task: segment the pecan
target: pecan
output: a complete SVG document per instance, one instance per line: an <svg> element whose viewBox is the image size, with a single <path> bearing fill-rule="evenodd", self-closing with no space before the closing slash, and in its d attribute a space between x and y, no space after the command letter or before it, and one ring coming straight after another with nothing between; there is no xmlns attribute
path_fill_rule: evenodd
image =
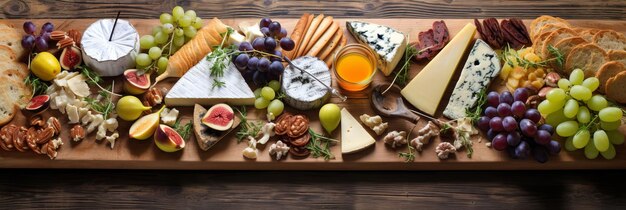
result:
<svg viewBox="0 0 626 210"><path fill-rule="evenodd" d="M43 119L39 116L37 116L33 117L30 121L30 125L32 126L41 127L45 127L43 126L47 124L42 120Z"/></svg>
<svg viewBox="0 0 626 210"><path fill-rule="evenodd" d="M284 135L287 133L289 126L291 123L291 121L292 115L288 113L285 113L281 115L276 120L276 125L274 129L274 131L276 134L277 135Z"/></svg>
<svg viewBox="0 0 626 210"><path fill-rule="evenodd" d="M37 142L37 133L34 127L30 127L27 132L26 140L29 148L34 152L37 154L41 154L41 152Z"/></svg>
<svg viewBox="0 0 626 210"><path fill-rule="evenodd" d="M309 121L307 117L303 115L296 115L292 117L291 122L289 126L288 133L287 131L288 136L293 138L298 137L303 135L308 131L309 125Z"/></svg>
<svg viewBox="0 0 626 210"><path fill-rule="evenodd" d="M67 36L73 39L76 45L76 46L80 47L82 38L82 33L80 31L73 29L72 29L67 32Z"/></svg>
<svg viewBox="0 0 626 210"><path fill-rule="evenodd" d="M21 152L25 152L25 150L29 148L27 144L26 139L27 131L28 131L26 127L22 126L23 127L20 127L18 131L13 133L13 144L16 149Z"/></svg>
<svg viewBox="0 0 626 210"><path fill-rule="evenodd" d="M74 141L80 141L84 139L86 135L84 128L80 125L75 125L70 131L70 139L72 139Z"/></svg>
<svg viewBox="0 0 626 210"><path fill-rule="evenodd" d="M11 125L4 126L0 131L0 139L2 142L0 145L5 151L12 151L14 147L13 142L13 134L17 132L18 131L18 127L13 124L9 124Z"/></svg>
<svg viewBox="0 0 626 210"><path fill-rule="evenodd" d="M161 90L156 88L150 88L144 95L144 102L148 104L150 106L155 106L161 104L163 100L163 94Z"/></svg>
<svg viewBox="0 0 626 210"><path fill-rule="evenodd" d="M59 41L65 39L67 37L66 32L62 31L54 31L50 33L50 39L57 41Z"/></svg>
<svg viewBox="0 0 626 210"><path fill-rule="evenodd" d="M295 138L290 138L290 144L296 147L305 147L309 142L311 138L311 136L308 132L303 135L299 137Z"/></svg>
<svg viewBox="0 0 626 210"><path fill-rule="evenodd" d="M61 140L62 139L54 139L50 141L43 147L46 148L46 154L51 158L49 159L54 159L57 157L58 153L57 151L60 146L64 144L63 143Z"/></svg>
<svg viewBox="0 0 626 210"><path fill-rule="evenodd" d="M546 85L552 87L556 87L558 86L558 82L561 78L561 77L558 73L554 72L549 72L546 76L544 80Z"/></svg>
<svg viewBox="0 0 626 210"><path fill-rule="evenodd" d="M57 45L58 49L61 49L72 46L75 46L75 43L73 39L69 37L67 37L57 42L56 47Z"/></svg>
<svg viewBox="0 0 626 210"><path fill-rule="evenodd" d="M36 137L36 142L39 144L43 144L47 142L54 137L55 132L54 129L55 128L49 127L46 128L39 131Z"/></svg>
<svg viewBox="0 0 626 210"><path fill-rule="evenodd" d="M52 127L54 130L54 135L56 135L60 134L61 130L61 125L59 119L55 117L50 117L47 121L48 127Z"/></svg>

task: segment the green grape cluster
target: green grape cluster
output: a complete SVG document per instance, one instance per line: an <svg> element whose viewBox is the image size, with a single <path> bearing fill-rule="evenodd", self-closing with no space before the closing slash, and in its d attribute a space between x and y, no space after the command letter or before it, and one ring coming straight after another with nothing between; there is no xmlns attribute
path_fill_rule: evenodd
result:
<svg viewBox="0 0 626 210"><path fill-rule="evenodd" d="M284 109L284 103L278 98L276 93L280 91L280 83L275 80L271 80L266 87L258 88L254 92L256 98L254 104L256 109L263 109L267 108L268 113L272 113L276 117L282 113Z"/></svg>
<svg viewBox="0 0 626 210"><path fill-rule="evenodd" d="M599 87L599 80L594 77L584 78L584 73L581 69L576 69L570 74L569 79L562 78L558 82L558 87L549 91L546 96L546 100L542 101L538 107L539 112L546 117L546 123L552 125L556 125L556 134L567 139L565 143L565 149L569 151L573 151L584 148L584 153L587 158L594 159L601 155L606 159L614 159L616 152L614 145L619 145L624 143L624 136L617 130L622 124L623 111L619 108L609 106L608 102L604 96L591 94Z"/></svg>
<svg viewBox="0 0 626 210"><path fill-rule="evenodd" d="M153 27L151 35L145 35L140 38L140 43L141 53L139 53L135 59L137 69L143 69L149 72L155 70L160 74L167 68L169 57L179 49L187 42L195 36L197 32L203 25L203 20L197 16L195 10L190 10L184 11L183 7L177 6L172 9L172 14L164 13L160 15L160 21L161 25Z"/></svg>

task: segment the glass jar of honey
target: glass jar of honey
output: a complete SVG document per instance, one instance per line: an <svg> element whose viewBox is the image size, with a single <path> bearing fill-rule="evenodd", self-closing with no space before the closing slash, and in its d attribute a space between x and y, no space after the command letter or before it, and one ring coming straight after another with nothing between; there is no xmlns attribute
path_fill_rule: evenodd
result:
<svg viewBox="0 0 626 210"><path fill-rule="evenodd" d="M338 51L335 56L333 62L334 73L341 88L350 91L359 91L368 87L372 80L376 72L377 64L377 60L373 51L369 48L361 44L348 44Z"/></svg>

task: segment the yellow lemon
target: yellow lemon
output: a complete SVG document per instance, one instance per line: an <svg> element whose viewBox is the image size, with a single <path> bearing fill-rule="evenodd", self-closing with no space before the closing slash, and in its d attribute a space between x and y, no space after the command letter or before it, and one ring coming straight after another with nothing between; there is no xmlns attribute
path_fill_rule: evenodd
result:
<svg viewBox="0 0 626 210"><path fill-rule="evenodd" d="M35 56L31 63L31 70L35 76L45 81L52 81L61 70L61 67L59 62L55 56L48 52L41 52Z"/></svg>

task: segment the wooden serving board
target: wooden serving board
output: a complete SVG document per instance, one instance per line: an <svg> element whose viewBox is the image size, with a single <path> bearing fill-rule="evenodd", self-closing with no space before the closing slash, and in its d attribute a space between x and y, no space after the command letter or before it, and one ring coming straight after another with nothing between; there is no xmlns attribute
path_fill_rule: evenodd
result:
<svg viewBox="0 0 626 210"><path fill-rule="evenodd" d="M433 149L441 139L436 139L425 147L424 151L416 155L415 162L405 163L403 159L398 157L398 152L405 152L406 148L395 150L385 145L379 136L375 146L355 154L341 156L340 145L331 147L336 158L327 162L320 158L292 159L290 155L286 160L277 161L270 159L267 146L261 146L258 160L245 160L240 152L248 145L244 142L237 144L234 131L206 152L201 150L193 137L187 142L187 146L184 150L174 153L161 152L151 140L129 140L127 131L131 123L120 120L120 138L112 150L104 141L95 141L95 132L82 142L69 142L69 125L63 124L64 130L61 135L65 144L60 148L57 160L50 160L45 156L37 156L30 152L25 153L0 151L0 168L99 168L122 169L212 169L245 170L507 170L530 169L544 170L561 169L626 169L626 148L622 145L617 145L617 157L613 160L605 160L601 157L595 160L589 160L585 158L582 151L568 152L564 150L557 156L551 156L547 163L541 164L531 159L519 160L510 159L507 153L494 150L484 145L488 141L483 137L474 138L474 155L469 159L464 149L447 160L438 160ZM365 19L365 21L393 27L411 36L409 41L416 41L418 32L431 28L434 19ZM345 102L333 97L330 101L348 109L356 117L364 113L372 115L376 114L370 106L371 87L362 92L341 92L350 98ZM626 34L626 21L570 20L575 26L617 30ZM95 19L80 19L78 20L34 20L37 25L50 21L60 30L76 29L83 30ZM130 20L141 34L149 34L153 26L158 25L158 20ZM389 130L410 130L414 126L405 120L384 118L389 124ZM474 21L467 19L445 20L451 34L456 34L465 24ZM319 113L315 110L304 112L312 121L311 127L318 132L323 132L317 118ZM180 110L184 124L192 118L193 107L175 107ZM249 107L248 119L265 119L263 111L255 111L253 107ZM291 31L298 19L279 19L280 23ZM386 79L381 72L377 72L372 85L391 81L392 77ZM419 62L411 66L411 79L427 62ZM62 122L67 122L67 118L56 111L46 111L43 116L57 116ZM232 26L241 21L258 21L258 19L226 19L222 22ZM345 28L345 22L349 19L337 19L348 38L350 43L354 41ZM175 83L176 79L169 79L158 85L169 88ZM25 20L1 20L20 27ZM27 118L21 115L15 118L13 123L24 124ZM341 139L339 127L333 134L332 138ZM116 80L117 92L121 91L121 79ZM417 127L426 124L422 119ZM298 112L290 108L286 109L291 112ZM333 80L333 86L337 88L337 84ZM494 87L500 85L496 80ZM454 80L458 79L459 70ZM270 140L269 145L276 140ZM444 98L449 98L449 93Z"/></svg>

